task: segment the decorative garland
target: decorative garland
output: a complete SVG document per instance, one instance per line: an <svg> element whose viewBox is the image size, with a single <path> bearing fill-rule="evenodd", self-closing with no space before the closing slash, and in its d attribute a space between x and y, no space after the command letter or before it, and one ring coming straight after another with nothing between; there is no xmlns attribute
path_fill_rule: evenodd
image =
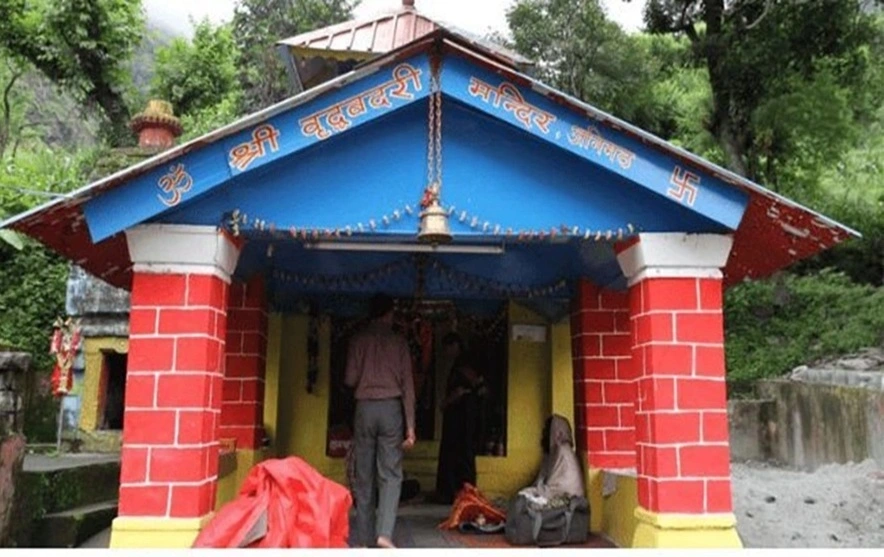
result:
<svg viewBox="0 0 884 557"><path fill-rule="evenodd" d="M510 298L532 298L549 296L566 290L568 286L567 280L561 280L539 287L531 287L503 282L464 272L437 261L431 263L432 268L444 278L452 282L462 284L467 290ZM371 286L379 280L408 269L417 262L414 256L393 262L371 271L364 273L333 277L292 273L281 270L273 270L271 275L273 279L285 283L293 283L303 286L315 286L326 290L337 291Z"/></svg>
<svg viewBox="0 0 884 557"><path fill-rule="evenodd" d="M441 315L455 325L460 322L466 322L475 329L482 329L486 337L501 340L506 336L509 313L506 304L493 317L481 318L461 310L453 304L452 311L439 310L437 315L433 315L430 315L430 319L438 319L438 315ZM335 328L332 334L336 341L349 335L363 326L365 322L365 317L357 317L346 320L344 324ZM331 298L341 301L351 301L337 295ZM404 309L406 314L415 312L413 308Z"/></svg>
<svg viewBox="0 0 884 557"><path fill-rule="evenodd" d="M385 278L393 274L407 269L412 259L406 259L389 263L371 271L364 273L333 277L317 275L308 275L293 273L277 269L272 271L272 276L275 280L286 283L295 283L302 286L318 286L325 289L336 290L364 287L374 283L379 279Z"/></svg>
<svg viewBox="0 0 884 557"><path fill-rule="evenodd" d="M541 287L528 287L505 283L484 277L464 272L438 261L432 261L432 268L438 272L445 278L452 282L466 284L468 289L486 293L490 293L515 298L530 298L550 296L567 288L567 281L563 279Z"/></svg>
<svg viewBox="0 0 884 557"><path fill-rule="evenodd" d="M325 239L341 238L388 228L394 223L417 214L415 208L407 205L395 209L377 219L369 219L366 224L362 222L338 228L285 227L259 217L250 216L236 208L225 217L224 225L235 237L247 232L267 233L271 236L283 237L287 235L294 239L307 242ZM570 226L565 224L544 229L518 230L493 223L465 210L458 211L453 205L446 208L447 214L473 229L489 236L522 242L553 240L560 238L574 238L586 241L621 240L635 235L640 229L630 223L616 229L594 230L590 227ZM421 207L427 199L421 201Z"/></svg>

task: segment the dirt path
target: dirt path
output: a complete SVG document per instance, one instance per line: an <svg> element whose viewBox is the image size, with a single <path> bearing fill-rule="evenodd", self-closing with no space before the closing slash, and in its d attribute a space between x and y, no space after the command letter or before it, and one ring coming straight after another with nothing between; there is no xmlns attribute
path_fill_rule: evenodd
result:
<svg viewBox="0 0 884 557"><path fill-rule="evenodd" d="M880 470L874 461L870 460L860 464L828 465L810 473L778 468L763 464L753 463L732 465L735 511L738 523L738 530L746 547L858 547L877 548L884 547L884 471Z"/></svg>

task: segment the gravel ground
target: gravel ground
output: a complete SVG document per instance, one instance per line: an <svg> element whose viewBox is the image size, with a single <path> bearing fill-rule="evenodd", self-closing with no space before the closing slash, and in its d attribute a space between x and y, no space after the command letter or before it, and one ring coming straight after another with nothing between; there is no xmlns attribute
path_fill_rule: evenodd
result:
<svg viewBox="0 0 884 557"><path fill-rule="evenodd" d="M884 473L873 460L868 460L860 464L828 465L810 473L786 469L758 463L733 463L732 469L735 509L739 532L745 546L766 548L785 547L805 547L884 548Z"/></svg>

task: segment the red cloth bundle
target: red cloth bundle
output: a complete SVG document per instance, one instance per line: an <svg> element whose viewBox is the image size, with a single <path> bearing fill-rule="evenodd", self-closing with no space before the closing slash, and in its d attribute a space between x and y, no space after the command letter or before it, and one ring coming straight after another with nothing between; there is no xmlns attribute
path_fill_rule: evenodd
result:
<svg viewBox="0 0 884 557"><path fill-rule="evenodd" d="M324 477L299 457L264 461L251 469L236 499L222 508L201 532L194 543L194 548L348 548L349 524L349 511L352 503L349 491L344 487Z"/></svg>

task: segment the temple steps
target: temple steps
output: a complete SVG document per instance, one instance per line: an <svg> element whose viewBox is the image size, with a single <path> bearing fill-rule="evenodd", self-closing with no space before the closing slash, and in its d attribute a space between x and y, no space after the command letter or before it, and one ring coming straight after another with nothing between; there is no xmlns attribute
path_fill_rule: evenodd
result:
<svg viewBox="0 0 884 557"><path fill-rule="evenodd" d="M70 510L49 514L43 517L38 526L32 543L33 547L56 548L72 548L80 545L91 537L107 528L116 516L118 508L117 500L81 506Z"/></svg>
<svg viewBox="0 0 884 557"><path fill-rule="evenodd" d="M119 491L120 461L118 454L64 454L60 456L41 454L28 454L25 458L21 477L21 498L17 497L19 505L13 518L14 545L18 547L74 547L98 532L110 526L117 513L117 500Z"/></svg>

